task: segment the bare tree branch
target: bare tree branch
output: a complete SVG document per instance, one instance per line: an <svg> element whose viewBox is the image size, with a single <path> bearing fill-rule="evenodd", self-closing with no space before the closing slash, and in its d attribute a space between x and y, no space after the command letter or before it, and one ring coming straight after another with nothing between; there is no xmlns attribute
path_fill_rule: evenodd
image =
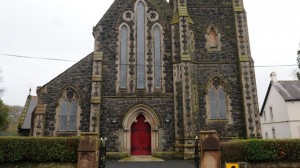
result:
<svg viewBox="0 0 300 168"><path fill-rule="evenodd" d="M0 69L0 98L4 93L5 89L1 86L1 84L3 81L2 74L1 76L2 71Z"/></svg>

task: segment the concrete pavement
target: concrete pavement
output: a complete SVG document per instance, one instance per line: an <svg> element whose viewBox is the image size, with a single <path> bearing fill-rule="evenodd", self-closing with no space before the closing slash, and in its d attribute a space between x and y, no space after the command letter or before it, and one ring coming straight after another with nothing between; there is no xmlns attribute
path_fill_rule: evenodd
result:
<svg viewBox="0 0 300 168"><path fill-rule="evenodd" d="M106 168L194 168L194 160L172 160L158 161L140 162L121 162L109 160L106 163Z"/></svg>

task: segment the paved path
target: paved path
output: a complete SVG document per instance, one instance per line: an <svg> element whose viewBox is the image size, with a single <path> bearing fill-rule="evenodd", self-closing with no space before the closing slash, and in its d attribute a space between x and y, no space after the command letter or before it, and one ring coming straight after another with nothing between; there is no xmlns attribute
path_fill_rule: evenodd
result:
<svg viewBox="0 0 300 168"><path fill-rule="evenodd" d="M164 160L166 161L158 162L125 162L111 161L107 161L106 164L106 168L194 168L194 164L193 160Z"/></svg>

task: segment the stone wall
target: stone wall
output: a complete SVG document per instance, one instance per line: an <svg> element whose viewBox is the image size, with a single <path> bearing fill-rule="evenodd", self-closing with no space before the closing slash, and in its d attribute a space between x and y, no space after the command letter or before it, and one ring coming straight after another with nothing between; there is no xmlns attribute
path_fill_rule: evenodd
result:
<svg viewBox="0 0 300 168"><path fill-rule="evenodd" d="M198 7L189 8L189 13L195 24L194 26L195 40L195 54L192 58L194 62L192 74L193 85L196 85L197 90L196 97L198 97L198 103L199 109L197 118L200 122L196 124L198 130L217 130L221 137L233 137L237 136L242 137L246 137L245 128L245 123L241 89L239 60L236 38L234 12L232 6L222 7L204 7L198 4ZM229 119L233 123L225 122L207 122L207 118L206 97L208 83L212 78L217 76L222 79L225 83L227 87L230 101L229 105L231 109ZM221 50L219 51L208 51L206 47L206 40L205 36L207 29L211 24L218 28L220 34ZM206 2L205 5L209 6Z"/></svg>
<svg viewBox="0 0 300 168"><path fill-rule="evenodd" d="M41 88L38 95L39 99L38 104L47 104L47 107L45 115L45 125L44 136L51 136L54 134L56 122L56 109L59 104L58 103L62 93L66 88L71 87L75 89L79 95L80 99L80 105L82 110L80 118L80 130L84 132L89 132L89 122L91 89L92 62L92 53L86 57L64 72L52 80Z"/></svg>
<svg viewBox="0 0 300 168"><path fill-rule="evenodd" d="M174 151L174 143L175 139L174 134L173 99L173 97L155 97L151 98L103 98L102 102L103 102L101 107L102 111L100 124L100 132L101 136L107 137L108 140L107 145L107 150L111 152L122 152L120 148L120 141L123 141L119 131L123 131L123 125L122 127L123 120L125 116L129 109L139 104L143 104L151 108L156 114L159 118L160 124L160 128L161 132L159 132L160 136L161 147L161 151ZM168 120L168 122L165 121Z"/></svg>
<svg viewBox="0 0 300 168"><path fill-rule="evenodd" d="M160 119L160 130L159 134L160 148L161 151L174 151L174 127L173 82L173 76L171 52L171 27L169 23L171 19L170 6L166 1L156 0L150 0L146 1L148 7L148 11L155 11L159 14L159 18L156 22L162 26L163 32L163 49L164 53L162 57L163 61L162 67L163 73L163 84L162 89L155 89L152 93L145 89L136 89L136 83L134 79L136 72L136 53L135 33L135 24L134 19L129 21L123 19L123 13L126 11L130 11L134 14L134 6L136 1L128 0L116 0L97 25L102 31L96 39L102 45L97 47L104 53L103 61L102 96L100 126L100 136L104 136L108 138L107 146L107 150L111 152L122 152L120 141L125 137L120 136L120 130L122 131L122 124L125 116L129 109L139 104L144 104L152 109ZM130 27L129 44L129 61L132 66L129 66L130 71L129 75L132 76L129 81L129 89L117 91L118 73L118 47L119 27L122 23L126 23ZM152 37L150 28L153 26L154 22L148 21L146 26L147 28L147 47L145 48L147 53L147 61L151 59ZM152 76L153 74L153 70L147 70L147 75ZM149 82L151 78L147 78L147 87Z"/></svg>
<svg viewBox="0 0 300 168"><path fill-rule="evenodd" d="M197 87L198 92L193 94L197 94L199 107L199 112L197 117L199 121L196 126L200 130L216 130L220 137L246 137L245 132L245 126L241 94L238 65L232 64L218 65L220 64L212 64L210 65L194 65L193 70L194 68L193 80ZM207 107L206 103L207 86L211 78L215 76L220 77L226 83L228 91L230 102L229 106L231 110L230 113L233 116L229 116L229 121L223 121L207 122L207 113L209 113L205 107ZM230 120L232 120L232 124L229 124Z"/></svg>

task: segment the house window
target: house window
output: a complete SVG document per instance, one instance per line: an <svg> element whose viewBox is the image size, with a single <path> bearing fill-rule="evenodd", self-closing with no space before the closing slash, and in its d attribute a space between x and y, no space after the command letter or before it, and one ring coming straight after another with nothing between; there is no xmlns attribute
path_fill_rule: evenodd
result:
<svg viewBox="0 0 300 168"><path fill-rule="evenodd" d="M208 93L209 99L210 114L211 119L227 119L227 112L226 93L224 92L224 88L221 86L220 85L219 80L214 80L213 82L213 86L210 88Z"/></svg>
<svg viewBox="0 0 300 168"><path fill-rule="evenodd" d="M159 26L157 24L154 28L154 55L155 53L154 60L155 77L155 86L156 88L160 88L161 86L161 30Z"/></svg>
<svg viewBox="0 0 300 168"><path fill-rule="evenodd" d="M128 27L125 25L124 24L121 28L121 35L120 40L121 38L120 51L120 56L121 54L120 63L120 88L126 88L127 82L127 51L128 33Z"/></svg>
<svg viewBox="0 0 300 168"><path fill-rule="evenodd" d="M276 137L276 135L275 128L272 128L272 131L273 139L277 138Z"/></svg>
<svg viewBox="0 0 300 168"><path fill-rule="evenodd" d="M265 133L266 139L268 139L268 133L267 132Z"/></svg>
<svg viewBox="0 0 300 168"><path fill-rule="evenodd" d="M137 42L136 40L137 44L137 88L140 89L144 89L145 87L145 7L144 3L140 1L137 5L137 15L136 13L137 19Z"/></svg>
<svg viewBox="0 0 300 168"><path fill-rule="evenodd" d="M59 121L59 125L58 130L61 131L77 131L77 114L79 107L78 103L78 99L76 95L73 90L67 90L63 95L63 96L60 101L59 112L59 118L58 116Z"/></svg>
<svg viewBox="0 0 300 168"><path fill-rule="evenodd" d="M273 120L273 110L271 106L269 109L270 113L270 118L272 122Z"/></svg>

